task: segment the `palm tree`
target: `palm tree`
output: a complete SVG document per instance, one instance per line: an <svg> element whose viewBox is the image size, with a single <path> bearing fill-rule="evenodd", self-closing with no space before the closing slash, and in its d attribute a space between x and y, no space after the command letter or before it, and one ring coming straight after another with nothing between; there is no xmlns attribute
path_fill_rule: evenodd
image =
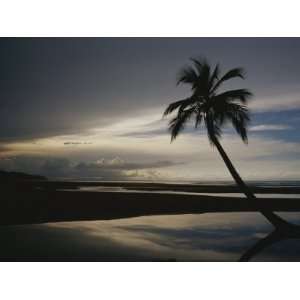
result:
<svg viewBox="0 0 300 300"><path fill-rule="evenodd" d="M209 140L211 144L216 147L236 183L249 200L256 200L256 197L242 179L230 160L219 141L222 134L222 127L227 123L231 123L243 142L247 143L247 126L250 119L247 103L252 94L248 89L237 89L219 92L222 84L231 79L238 78L244 79L244 68L235 68L230 70L221 77L219 63L212 69L209 63L204 59L199 59L191 58L193 65L185 67L180 71L177 84L188 84L191 88L191 95L184 99L171 103L164 112L164 116L168 115L177 110L176 116L172 118L169 124L169 129L171 133L171 143L181 133L187 123L193 118L196 129L203 123L206 127ZM263 215L275 226L279 224L285 225L288 223L270 211L264 210L260 210ZM253 205L257 201L252 201Z"/></svg>

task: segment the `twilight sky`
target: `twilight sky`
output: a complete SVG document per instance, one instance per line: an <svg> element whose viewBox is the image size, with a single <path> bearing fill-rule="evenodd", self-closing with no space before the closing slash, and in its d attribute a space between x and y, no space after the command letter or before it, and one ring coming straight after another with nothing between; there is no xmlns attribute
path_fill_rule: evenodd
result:
<svg viewBox="0 0 300 300"><path fill-rule="evenodd" d="M216 150L209 146L205 131L195 131L190 128L171 145L167 127L167 120L162 119L162 113L168 103L189 95L188 87L176 87L176 76L181 67L188 63L191 56L205 56L212 64L220 62L223 70L240 66L247 70L247 80L235 80L225 86L229 88L248 88L255 94L250 103L252 120L249 130L249 145L244 145L230 128L225 129L222 142L226 151L244 178L249 180L262 179L300 179L300 59L300 38L104 38L10 39L0 38L0 45L0 127L0 169L13 170L42 174L51 177L115 179L120 180L134 179L209 180L231 178Z"/></svg>

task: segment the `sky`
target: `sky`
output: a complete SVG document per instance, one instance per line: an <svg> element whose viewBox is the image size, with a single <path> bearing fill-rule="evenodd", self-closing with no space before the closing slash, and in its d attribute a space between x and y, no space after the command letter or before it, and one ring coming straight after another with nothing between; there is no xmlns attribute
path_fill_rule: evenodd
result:
<svg viewBox="0 0 300 300"><path fill-rule="evenodd" d="M250 100L251 120L249 128L249 144L245 145L230 127L225 128L221 142L232 161L245 180L300 180L300 84L300 38L294 38L10 38L0 38L0 169L45 175L51 178L123 180L171 180L175 181L192 180L200 181L211 180L231 180L230 175L216 150L210 146L204 127L197 130L189 128L172 144L167 129L168 119L161 116L168 103L190 96L189 87L176 85L177 74L182 67L190 63L189 58L201 56L206 58L213 64L219 62L223 71L240 66L246 68L246 80L237 79L225 85L224 88L249 88L255 96Z"/></svg>

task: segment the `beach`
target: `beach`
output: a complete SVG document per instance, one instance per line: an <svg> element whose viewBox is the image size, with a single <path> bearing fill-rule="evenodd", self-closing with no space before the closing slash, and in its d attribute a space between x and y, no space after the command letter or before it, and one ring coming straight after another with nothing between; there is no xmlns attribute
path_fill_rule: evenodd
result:
<svg viewBox="0 0 300 300"><path fill-rule="evenodd" d="M1 225L27 224L72 221L95 220L105 220L118 219L142 216L159 215L198 214L212 212L254 212L263 209L274 211L300 211L300 199L296 197L300 192L300 188L296 186L252 187L253 191L262 195L277 194L277 198L259 198L255 201L250 201L240 194L238 188L233 185L182 184L131 182L83 182L49 181L21 181L12 183L7 183L1 187L2 195L0 218ZM227 193L236 196L223 196Z"/></svg>

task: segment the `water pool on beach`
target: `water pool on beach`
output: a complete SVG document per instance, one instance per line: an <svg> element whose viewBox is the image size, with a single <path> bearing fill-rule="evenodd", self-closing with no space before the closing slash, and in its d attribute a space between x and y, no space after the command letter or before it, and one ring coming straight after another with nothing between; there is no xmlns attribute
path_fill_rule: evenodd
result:
<svg viewBox="0 0 300 300"><path fill-rule="evenodd" d="M213 213L166 216L151 216L105 221L66 222L31 225L3 226L0 229L2 239L0 251L0 257L1 261L10 260L60 260L125 261L231 261L236 261L259 241L267 236L272 232L273 228L260 213L242 213ZM252 261L300 261L300 238L294 238L280 241L264 249L251 258ZM280 215L291 222L300 224L300 212L295 213L281 213Z"/></svg>
<svg viewBox="0 0 300 300"><path fill-rule="evenodd" d="M167 194L190 195L214 196L219 197L232 197L245 198L245 194L236 192L232 193L223 193L219 192L217 193L205 192L207 193L197 192L175 191L165 189L167 190L158 190L152 189L154 190L136 189L129 189L125 187L119 186L81 186L77 189L68 189L64 188L59 190L65 191L76 192L105 192L128 193L146 193L144 192L155 194ZM296 194L297 193L290 193L286 194L282 193L255 193L257 198L290 198L295 199L300 198L300 193Z"/></svg>
<svg viewBox="0 0 300 300"><path fill-rule="evenodd" d="M184 188L181 190L173 190L169 188L163 189L158 189L154 187L149 188L137 187L133 188L120 185L121 186L103 186L99 185L95 186L80 186L79 184L78 188L74 189L66 188L61 188L57 190L72 192L96 192L103 193L107 192L122 193L139 193L162 194L190 195L207 196L226 197L230 197L245 198L245 195L243 193L235 192L231 193L227 192L226 193L222 192L215 192L217 193L209 192L189 191L185 191ZM255 193L257 198L285 198L300 199L300 193L284 193L276 191L280 186L273 186L273 192L263 193ZM295 186L299 188L299 185ZM220 185L216 189L220 188ZM196 189L198 187L195 185Z"/></svg>

